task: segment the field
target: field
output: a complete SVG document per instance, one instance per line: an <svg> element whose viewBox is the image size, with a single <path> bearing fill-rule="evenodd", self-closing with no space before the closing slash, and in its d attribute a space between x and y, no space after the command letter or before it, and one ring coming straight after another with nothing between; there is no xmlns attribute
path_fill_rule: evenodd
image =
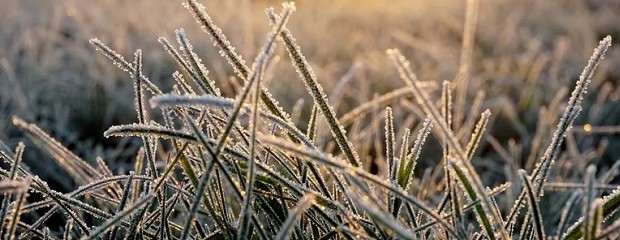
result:
<svg viewBox="0 0 620 240"><path fill-rule="evenodd" d="M293 5L275 1L235 0L165 1L79 0L0 0L0 159L4 160L0 176L2 233L5 238L164 239L359 239L617 239L620 235L620 220L616 210L620 205L620 67L620 23L620 1L570 0L533 1L485 0L447 1L302 0Z"/></svg>

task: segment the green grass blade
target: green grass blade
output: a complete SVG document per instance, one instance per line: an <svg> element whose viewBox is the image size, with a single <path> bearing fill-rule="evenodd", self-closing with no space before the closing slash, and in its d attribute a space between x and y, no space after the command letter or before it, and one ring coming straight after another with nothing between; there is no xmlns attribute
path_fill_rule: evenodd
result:
<svg viewBox="0 0 620 240"><path fill-rule="evenodd" d="M463 169L462 165L461 165L455 161L448 161L451 167L455 173L464 189L472 202L480 200L481 198L475 190L466 174L462 169ZM491 221L486 214L484 208L481 204L476 204L475 208L476 210L477 218L486 234L489 239L495 239L495 232L491 225Z"/></svg>
<svg viewBox="0 0 620 240"><path fill-rule="evenodd" d="M585 201L583 201L583 211L584 217L583 226L584 232L585 230L584 240L594 240L596 234L593 234L597 227L596 228L595 224L599 224L593 220L596 215L597 211L592 208L597 206L594 205L594 201L596 198L596 190L594 186L596 183L596 166L590 165L586 170L584 175L586 188L584 193Z"/></svg>
<svg viewBox="0 0 620 240"><path fill-rule="evenodd" d="M535 193L531 181L528 176L526 171L521 169L519 172L520 177L524 184L528 198L528 203L529 201L531 215L533 219L534 228L536 233L537 239L542 240L546 240L544 227L540 209L538 196Z"/></svg>

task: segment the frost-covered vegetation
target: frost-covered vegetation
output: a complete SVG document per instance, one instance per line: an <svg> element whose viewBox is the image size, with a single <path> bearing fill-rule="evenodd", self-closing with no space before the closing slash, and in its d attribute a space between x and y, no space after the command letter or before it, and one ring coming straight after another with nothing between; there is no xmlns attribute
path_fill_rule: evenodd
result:
<svg viewBox="0 0 620 240"><path fill-rule="evenodd" d="M176 43L161 36L158 41L171 60L169 83L161 87L147 75L149 66L138 48L129 60L97 38L88 41L102 59L106 59L127 74L124 79L133 83L133 120L107 128L102 134L107 138L120 138L138 145L128 171L116 161L99 157L94 161L81 158L32 121L36 116L12 117L12 125L23 132L37 148L47 153L62 172L53 176L65 180L54 186L29 167L25 159L33 147L20 142L13 149L0 140L0 157L7 165L0 170L0 190L3 195L0 211L2 237L9 239L413 239L616 239L620 237L620 187L614 184L620 172L620 160L604 160L618 150L605 138L591 136L612 135L618 132L617 126L592 126L604 113L616 119L618 114L604 105L618 100L613 83L592 80L612 44L610 35L601 39L578 77L554 93L541 93L532 82L559 76L559 62L550 65L550 74L541 76L548 60L540 56L524 73L526 81L516 99L485 93L485 82L473 70L479 0L467 0L458 68L451 81L423 80L416 75L416 64L398 49L387 49L379 59L390 64L377 64L400 79L400 87L349 109L339 118L340 105L352 104L343 96L361 65L355 63L328 94L320 78L321 74L302 52L303 38L295 38L292 31L310 31L306 29L289 29L288 24L296 15L296 5L291 2L283 3L279 14L272 7L265 10L270 27L251 62L244 59L208 13L218 11L193 0L184 0L183 5L206 34L223 60L200 57L183 28L175 30ZM296 79L306 86L309 102L300 101L288 112L289 103L281 104L270 90L271 84L289 85L283 66L296 70ZM209 74L209 61L226 62L231 70L226 85ZM575 135L573 125L583 120L584 112L587 120ZM516 131L521 138L507 137L504 131ZM499 67L496 74L511 70L510 66ZM51 165L42 158L33 162L39 165ZM537 121L527 119L532 112L537 113ZM497 107L507 111L498 118ZM62 187L77 186L64 193ZM346 48L347 38L338 43ZM399 32L400 38L411 37Z"/></svg>

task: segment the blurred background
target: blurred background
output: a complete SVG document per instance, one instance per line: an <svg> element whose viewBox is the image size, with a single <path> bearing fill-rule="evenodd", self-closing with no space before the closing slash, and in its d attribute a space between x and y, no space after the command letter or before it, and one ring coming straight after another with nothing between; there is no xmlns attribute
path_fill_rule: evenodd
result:
<svg viewBox="0 0 620 240"><path fill-rule="evenodd" d="M145 74L166 92L171 90L172 74L178 67L157 41L161 35L174 43L174 29L183 28L225 96L233 97L239 87L229 66L179 1L127 0L0 0L0 138L12 147L25 138L11 122L11 116L16 115L38 125L80 156L93 163L99 155L116 171L124 171L130 166L140 143L130 139L105 139L102 133L112 125L134 122L132 79L112 64L87 42L95 36L129 60L136 49L143 49ZM495 179L506 166L531 169L534 157L545 148L531 143L538 132L550 136L563 109L565 100L599 40L610 34L615 40L593 79L582 114L569 138L561 167L564 176L580 176L588 163L595 163L604 169L620 158L620 138L618 127L620 123L620 1L549 0L545 1L481 0L480 4L466 104L468 109L479 90L486 92L482 106L493 111L489 138L479 151L476 163L490 179ZM357 106L405 85L385 54L385 49L397 47L411 60L413 69L421 80L435 82L439 87L442 80L454 80L459 68L466 1L444 0L306 0L300 0L288 25L316 73L327 94L336 101L338 116L342 116ZM215 22L247 61L253 60L269 29L264 7L279 7L281 2L248 0L202 0ZM298 126L304 129L312 104L303 84L298 78L284 49L279 48L271 64L268 87L286 110L298 113ZM382 136L383 106L356 122L349 132L362 154L370 160L380 158L383 151L376 143ZM26 163L45 178L66 188L71 185L56 169L49 157L35 150L35 145L27 142ZM405 127L415 129L421 120L412 113L410 98L393 101L399 135ZM426 147L428 157L422 159L421 166L435 166L437 161ZM611 127L600 132L584 130L584 125L596 130L600 126ZM378 131L367 133L361 130L367 127ZM324 148L330 148L329 140L325 140ZM543 147L550 139L541 139Z"/></svg>

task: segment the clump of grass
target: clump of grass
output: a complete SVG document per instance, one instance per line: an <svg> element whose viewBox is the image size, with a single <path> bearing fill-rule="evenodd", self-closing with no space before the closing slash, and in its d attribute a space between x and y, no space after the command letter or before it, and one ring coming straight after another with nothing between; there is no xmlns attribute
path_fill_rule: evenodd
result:
<svg viewBox="0 0 620 240"><path fill-rule="evenodd" d="M396 49L387 50L390 57L407 86L381 97L373 103L366 104L339 119L286 23L295 9L294 3L284 3L280 15L269 9L265 11L273 27L252 65L248 66L207 13L207 7L193 0L183 2L245 84L234 98L223 97L182 29L176 31L179 47L162 38L158 40L181 68L172 74L175 84L171 93L164 93L145 76L141 50L136 50L132 64L96 38L90 42L117 66L130 74L134 83L136 123L112 126L104 133L106 137L140 137L144 147L137 153L135 168L127 175L115 175L100 158L97 168L69 151L35 124L14 117L14 124L26 132L29 138L52 157L80 187L73 192L61 193L52 189L20 162L26 146L20 143L14 151L1 143L0 156L12 168L0 171L0 193L4 194L0 212L3 238L86 239L350 239L545 239L556 218L542 214L541 197L565 136L582 109L582 102L592 75L611 43L610 36L602 40L579 79L547 150L531 174L524 170L517 172L524 188L512 206L499 206L500 200L509 187L516 188L520 185L508 181L492 191L483 181L473 161L491 120L491 110L479 111L484 93L479 93L467 118L462 106L469 70L477 1L472 0L468 11L461 69L455 85L447 81L442 84L440 106L436 106L428 87L435 84L418 80L408 60ZM410 129L404 130L399 150L396 138L397 126L395 109L387 106L385 117L385 157L386 175L374 175L367 171L344 128L353 118L406 95L412 95L426 116L411 148L409 142ZM620 225L614 214L620 206L620 189L600 198L596 185L596 167L587 169L582 212L574 208L580 195L576 193L566 202L555 237L565 239L598 239L618 237ZM262 84L266 67L278 41L283 43L293 66L313 99L313 109L307 131L298 128ZM442 146L442 162L435 174L442 178L435 182L427 175L419 180L414 173L423 147L432 131ZM318 117L323 116L339 151L329 151L315 144ZM62 229L50 231L46 226L53 214L67 221ZM161 110L161 117L148 116L147 103ZM456 108L452 102L452 86L457 88ZM564 231L574 215L583 215ZM41 196L36 200L28 200L29 193ZM24 216L41 216L33 222ZM461 138L470 139L464 147ZM527 205L527 211L520 215L520 210ZM150 119L163 119L160 123Z"/></svg>

